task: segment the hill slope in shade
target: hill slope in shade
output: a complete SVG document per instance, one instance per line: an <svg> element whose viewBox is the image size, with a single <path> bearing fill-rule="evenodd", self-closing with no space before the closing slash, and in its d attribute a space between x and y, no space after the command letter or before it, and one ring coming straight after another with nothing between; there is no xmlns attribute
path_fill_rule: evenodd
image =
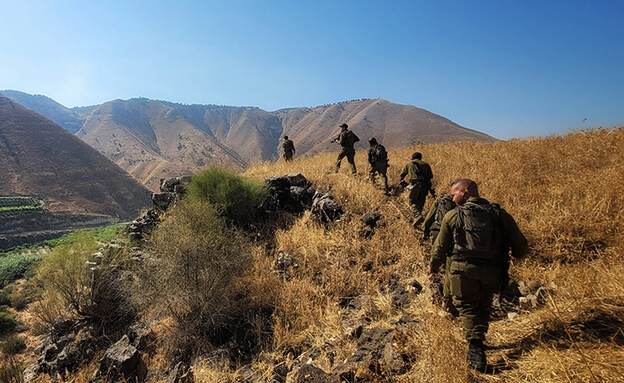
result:
<svg viewBox="0 0 624 383"><path fill-rule="evenodd" d="M136 218L140 210L150 205L149 192L133 178L97 151L47 118L26 108L0 94L0 180L0 196L15 193L23 195L36 195L47 198L49 209L54 212L69 212L77 214L97 214L126 219Z"/></svg>

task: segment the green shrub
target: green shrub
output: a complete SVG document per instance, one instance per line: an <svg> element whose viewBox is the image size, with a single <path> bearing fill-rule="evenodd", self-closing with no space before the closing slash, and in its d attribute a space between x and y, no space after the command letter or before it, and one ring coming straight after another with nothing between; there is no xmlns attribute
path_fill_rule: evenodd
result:
<svg viewBox="0 0 624 383"><path fill-rule="evenodd" d="M9 314L5 312L0 312L0 336L8 333L12 331L16 328L17 325L17 321Z"/></svg>
<svg viewBox="0 0 624 383"><path fill-rule="evenodd" d="M188 194L191 199L207 201L215 205L219 212L236 224L243 226L248 224L257 219L259 212L258 208L268 196L268 189L262 184L256 183L239 175L232 171L215 167L213 167L193 177L191 183L188 188Z"/></svg>
<svg viewBox="0 0 624 383"><path fill-rule="evenodd" d="M227 225L213 205L205 201L185 200L171 209L167 217L153 233L148 247L154 256L140 279L142 285L133 287L134 300L147 311L174 316L179 324L179 333L174 337L178 343L171 345L171 349L187 350L197 346L192 344L206 338L202 335L213 332L239 316L246 309L236 301L243 288L240 277L251 264L251 249L248 241L240 231Z"/></svg>
<svg viewBox="0 0 624 383"><path fill-rule="evenodd" d="M12 287L9 285L0 290L0 306L10 306L11 304L10 296L12 292Z"/></svg>
<svg viewBox="0 0 624 383"><path fill-rule="evenodd" d="M62 305L71 307L74 312L85 317L92 303L91 288L90 290L92 273L87 262L93 261L92 256L100 246L92 233L83 232L78 235L72 243L63 243L55 246L47 256L42 261L38 271L38 278L49 295L54 295Z"/></svg>
<svg viewBox="0 0 624 383"><path fill-rule="evenodd" d="M37 255L22 256L20 255L9 255L4 257L0 257L0 288L1 288L14 281L23 277L29 270L41 260L41 256Z"/></svg>
<svg viewBox="0 0 624 383"><path fill-rule="evenodd" d="M6 355L14 355L20 352L26 348L25 341L20 337L14 334L9 336L5 341L0 344L0 350Z"/></svg>

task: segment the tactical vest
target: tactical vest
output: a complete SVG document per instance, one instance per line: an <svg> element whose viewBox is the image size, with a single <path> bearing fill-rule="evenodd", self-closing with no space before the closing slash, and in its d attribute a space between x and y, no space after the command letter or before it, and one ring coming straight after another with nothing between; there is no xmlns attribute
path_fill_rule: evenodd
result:
<svg viewBox="0 0 624 383"><path fill-rule="evenodd" d="M503 264L505 260L505 256L503 246L502 228L499 218L499 206L495 204L479 204L469 201L457 208L457 219L453 235L454 245L452 252L453 259L475 264Z"/></svg>

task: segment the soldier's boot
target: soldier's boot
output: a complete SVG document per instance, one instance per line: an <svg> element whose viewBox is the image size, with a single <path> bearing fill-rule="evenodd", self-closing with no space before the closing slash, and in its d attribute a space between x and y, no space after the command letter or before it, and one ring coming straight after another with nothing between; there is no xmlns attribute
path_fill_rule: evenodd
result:
<svg viewBox="0 0 624 383"><path fill-rule="evenodd" d="M467 355L467 361L470 367L480 372L485 372L487 363L486 362L486 357L483 342L482 340L469 340L469 347Z"/></svg>

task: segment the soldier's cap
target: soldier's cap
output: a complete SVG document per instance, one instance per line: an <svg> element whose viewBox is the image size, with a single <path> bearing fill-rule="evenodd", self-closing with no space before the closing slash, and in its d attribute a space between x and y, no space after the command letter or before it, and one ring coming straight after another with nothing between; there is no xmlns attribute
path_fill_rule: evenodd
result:
<svg viewBox="0 0 624 383"><path fill-rule="evenodd" d="M418 152L416 152L412 154L411 158L412 160L417 159L422 159L422 154Z"/></svg>
<svg viewBox="0 0 624 383"><path fill-rule="evenodd" d="M288 139L288 136L284 136L283 139L286 140Z"/></svg>
<svg viewBox="0 0 624 383"><path fill-rule="evenodd" d="M372 138L369 138L368 142L372 144L377 144L377 140L373 137L370 137Z"/></svg>
<svg viewBox="0 0 624 383"><path fill-rule="evenodd" d="M342 124L338 127L343 128L348 128L348 125L345 123Z"/></svg>

